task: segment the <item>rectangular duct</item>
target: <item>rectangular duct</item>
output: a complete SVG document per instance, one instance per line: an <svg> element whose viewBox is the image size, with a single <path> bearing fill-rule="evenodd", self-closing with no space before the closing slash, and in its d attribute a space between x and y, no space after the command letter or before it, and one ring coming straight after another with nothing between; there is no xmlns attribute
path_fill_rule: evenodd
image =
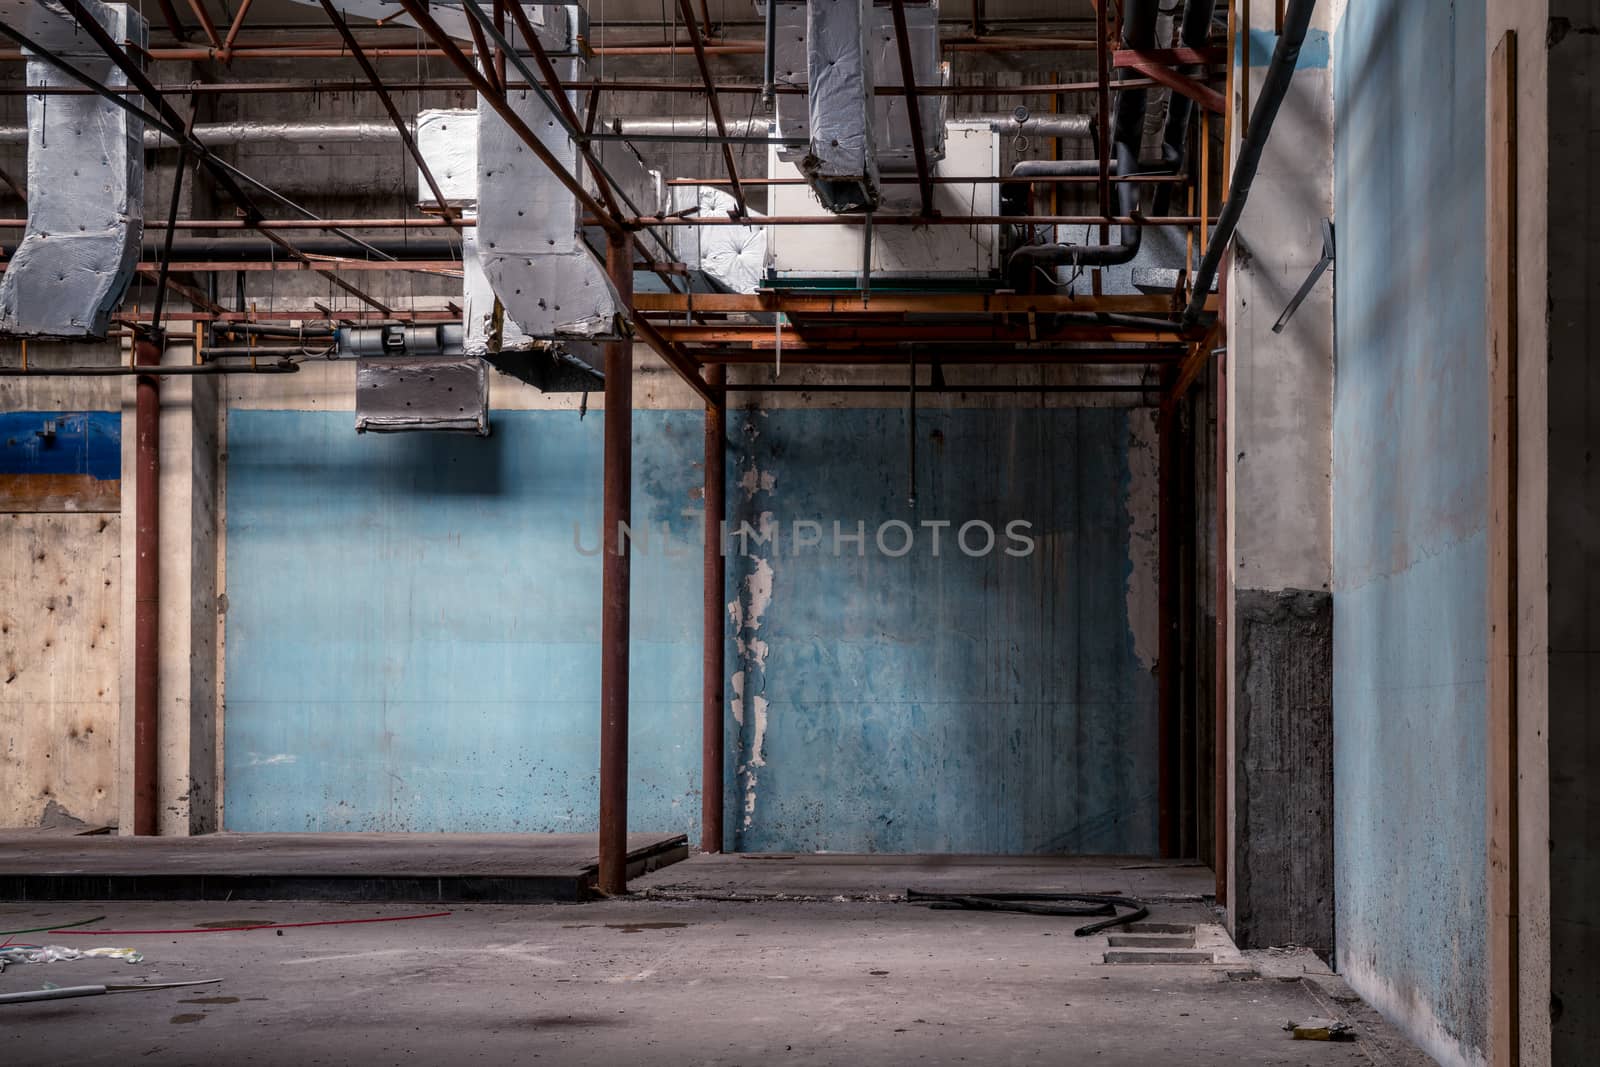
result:
<svg viewBox="0 0 1600 1067"><path fill-rule="evenodd" d="M617 336L618 299L608 280L604 264L582 238L578 200L528 148L498 113L488 106L480 106L478 129L478 255L485 275L506 313L529 337L541 339L592 339ZM534 91L516 88L516 73L508 69L510 105L567 172L579 170L577 149L553 112ZM563 83L585 77L587 67L579 57L554 58L553 62ZM583 105L578 93L567 93L580 116Z"/></svg>
<svg viewBox="0 0 1600 1067"><path fill-rule="evenodd" d="M809 96L810 150L798 163L824 205L835 212L875 210L880 197L874 132L873 59L868 43L872 9L871 0L813 0L807 6L807 41Z"/></svg>
<svg viewBox="0 0 1600 1067"><path fill-rule="evenodd" d="M96 95L29 95L28 99L28 226L0 282L0 332L25 337L102 338L134 275L142 242L144 180L143 125L129 113ZM59 5L48 0L0 0L0 18L98 81L113 88L127 85L125 76ZM115 39L143 48L147 39L145 20L127 5L84 0L88 9ZM78 85L49 62L29 56L26 66L27 83L36 86Z"/></svg>
<svg viewBox="0 0 1600 1067"><path fill-rule="evenodd" d="M830 210L898 209L903 205L883 205L877 189L877 173L913 172L916 164L910 116L904 96L875 93L876 86L898 86L903 80L891 5L861 0L777 0L774 78L778 85L809 87L808 95L780 94L775 108L779 138L806 141L803 147L780 146L779 159L797 164ZM922 85L946 84L950 74L939 47L937 0L904 4L915 80ZM946 97L928 94L920 102L918 116L930 165L944 158Z"/></svg>

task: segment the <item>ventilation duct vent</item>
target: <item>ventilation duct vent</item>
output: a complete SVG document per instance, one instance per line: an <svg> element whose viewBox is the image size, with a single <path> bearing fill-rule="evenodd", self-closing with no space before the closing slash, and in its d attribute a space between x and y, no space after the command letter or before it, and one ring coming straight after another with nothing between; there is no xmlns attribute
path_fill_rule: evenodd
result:
<svg viewBox="0 0 1600 1067"><path fill-rule="evenodd" d="M462 329L454 325L420 326L391 325L374 327L346 327L337 331L339 353L357 357L356 424L357 432L449 431L468 432L484 436L489 434L487 365L479 357L462 354Z"/></svg>
<svg viewBox="0 0 1600 1067"><path fill-rule="evenodd" d="M141 122L119 107L93 94L28 95L28 226L0 282L0 333L25 336L75 338L106 336L112 312L123 297L134 275L142 242L144 174ZM0 18L98 81L112 87L126 86L125 76L59 5L45 0L0 0ZM142 49L146 42L146 23L129 7L84 0L88 9L115 39ZM48 62L29 56L26 66L27 84L34 86L78 85Z"/></svg>

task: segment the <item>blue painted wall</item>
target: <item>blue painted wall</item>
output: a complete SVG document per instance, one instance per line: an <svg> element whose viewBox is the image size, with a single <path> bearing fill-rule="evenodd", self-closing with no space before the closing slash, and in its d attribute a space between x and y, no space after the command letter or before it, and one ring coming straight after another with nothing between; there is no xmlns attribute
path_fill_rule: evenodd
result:
<svg viewBox="0 0 1600 1067"><path fill-rule="evenodd" d="M731 843L746 849L1149 852L1155 844L1154 681L1134 655L1126 601L1131 569L1127 414L1114 410L925 412L920 511L904 506L905 427L901 411L784 411L731 417L729 512L733 529L769 511L780 528L780 555L757 543L729 559L729 598L744 612L756 606L745 579L769 566L773 582L757 627L729 625L729 667L745 687L727 769ZM348 413L233 410L229 415L226 825L235 830L587 830L595 828L600 560L573 548L573 522L591 551L598 531L602 414L494 412L492 438L354 435ZM651 541L634 562L631 826L696 834L699 802L699 413L636 411L634 518L651 522ZM922 548L893 560L870 542L880 520L906 518L986 519L1001 536L993 554L969 559L946 539L937 561ZM791 554L789 522L834 517L868 525L867 556L833 559L830 545ZM1031 519L1039 550L1025 560L1004 555L1004 523ZM756 696L769 701L756 764Z"/></svg>
<svg viewBox="0 0 1600 1067"><path fill-rule="evenodd" d="M120 446L121 416L119 412L63 412L13 411L0 413L0 474L33 475L87 475L97 480L120 480ZM53 428L53 436L42 436Z"/></svg>
<svg viewBox="0 0 1600 1067"><path fill-rule="evenodd" d="M1484 109L1485 21L1483 1L1446 3L1376 0L1348 6L1335 45L1337 268L1333 510L1335 598L1335 839L1338 963L1357 987L1447 1063L1481 1053L1485 1031L1485 747L1487 400L1484 304Z"/></svg>
<svg viewBox="0 0 1600 1067"><path fill-rule="evenodd" d="M772 488L730 497L730 519L755 526L767 511L787 537L795 520L817 520L826 534L818 548L756 553L733 562L746 624L754 601L745 583L771 566L771 599L733 668L744 671L745 710L730 822L742 850L1031 853L1040 852L1150 853L1156 848L1154 687L1135 657L1126 604L1130 568L1128 413L1109 409L923 412L919 417L918 508L908 507L904 412L895 409L836 412L788 410L750 414L732 422L744 485ZM980 519L1002 534L993 553L968 557L954 541L961 524ZM897 558L880 551L875 532L890 519L906 522L917 534L911 551ZM1013 518L1031 521L1036 550L1026 557L1007 556L1003 530ZM869 539L863 556L848 542L833 554L833 520L848 534L862 521ZM923 521L949 520L937 558ZM889 552L900 552L905 532L889 529L883 537ZM757 697L768 703L758 752ZM967 544L977 552L985 538L974 528Z"/></svg>

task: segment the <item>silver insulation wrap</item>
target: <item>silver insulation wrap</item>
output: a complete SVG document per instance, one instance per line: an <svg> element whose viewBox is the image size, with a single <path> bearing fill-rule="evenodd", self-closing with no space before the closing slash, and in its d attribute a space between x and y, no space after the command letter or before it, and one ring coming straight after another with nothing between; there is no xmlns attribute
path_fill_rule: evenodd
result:
<svg viewBox="0 0 1600 1067"><path fill-rule="evenodd" d="M0 333L29 337L98 338L106 336L111 316L134 276L142 243L144 180L143 123L96 95L28 96L28 225L0 282ZM64 8L47 0L0 0L0 17L103 84L115 87L127 85L122 73L76 25ZM114 38L143 46L147 40L146 23L131 7L84 0L89 9ZM29 56L25 65L28 85L77 85L49 63Z"/></svg>

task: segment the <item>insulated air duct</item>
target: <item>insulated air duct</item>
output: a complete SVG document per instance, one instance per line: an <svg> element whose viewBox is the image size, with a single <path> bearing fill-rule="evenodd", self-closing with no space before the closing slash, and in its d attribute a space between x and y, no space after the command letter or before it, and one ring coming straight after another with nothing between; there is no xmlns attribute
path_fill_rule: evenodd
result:
<svg viewBox="0 0 1600 1067"><path fill-rule="evenodd" d="M807 51L810 92L808 100L810 133L809 151L797 162L824 205L834 212L870 211L878 206L880 198L877 152L873 126L873 73L868 44L872 0L814 0L807 4Z"/></svg>
<svg viewBox="0 0 1600 1067"><path fill-rule="evenodd" d="M772 39L774 83L810 88L805 96L785 94L777 98L777 133L787 144L778 147L778 158L793 163L806 176L825 207L838 212L875 210L882 206L877 174L910 172L916 167L910 115L904 95L874 93L875 86L904 83L891 5L867 0L771 0L776 4ZM943 84L949 74L938 45L938 0L904 4L915 81L922 85ZM930 93L920 101L918 115L929 163L937 163L945 154L945 97Z"/></svg>
<svg viewBox="0 0 1600 1067"><path fill-rule="evenodd" d="M97 95L30 95L28 99L28 226L0 282L0 333L32 337L101 338L109 328L110 316L133 278L141 246L144 179L141 121ZM97 81L113 88L127 85L123 72L92 41L61 6L48 0L0 0L0 18ZM146 42L146 23L127 5L84 0L85 6L114 38L142 49ZM77 85L51 63L29 56L25 67L29 86Z"/></svg>

